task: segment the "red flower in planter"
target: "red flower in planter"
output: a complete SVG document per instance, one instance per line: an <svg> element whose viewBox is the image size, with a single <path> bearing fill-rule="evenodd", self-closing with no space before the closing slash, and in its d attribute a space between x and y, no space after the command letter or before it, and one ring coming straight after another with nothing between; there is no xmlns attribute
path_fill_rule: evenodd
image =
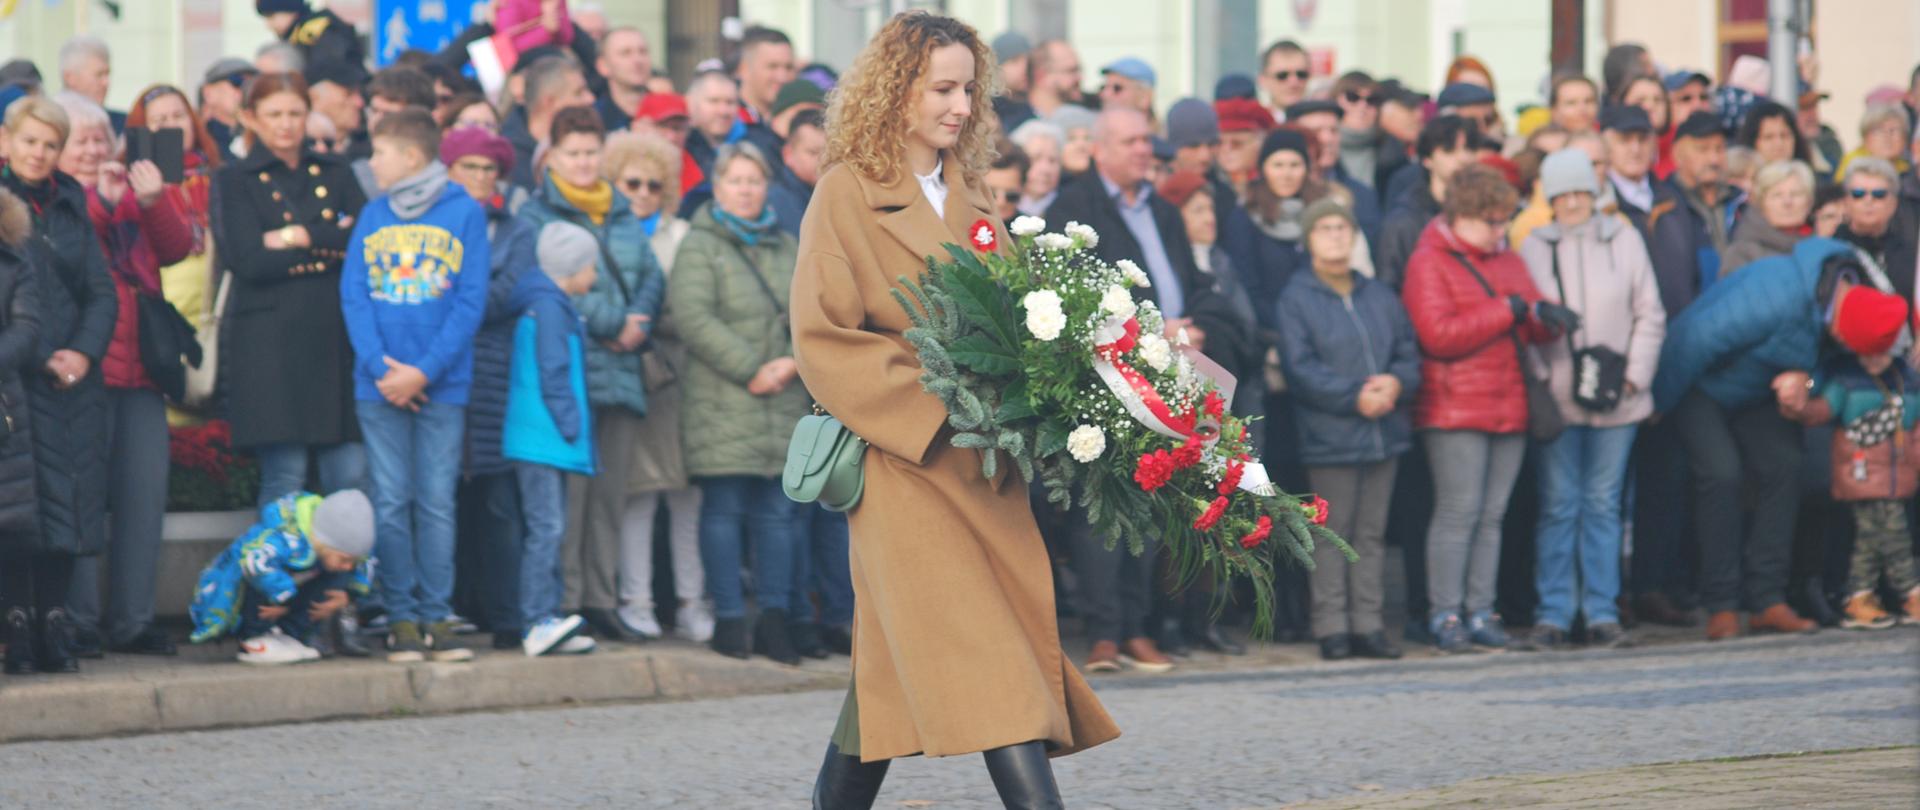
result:
<svg viewBox="0 0 1920 810"><path fill-rule="evenodd" d="M981 218L970 226L968 232L970 241L975 248L982 252L995 252L998 246L997 234L989 220Z"/></svg>

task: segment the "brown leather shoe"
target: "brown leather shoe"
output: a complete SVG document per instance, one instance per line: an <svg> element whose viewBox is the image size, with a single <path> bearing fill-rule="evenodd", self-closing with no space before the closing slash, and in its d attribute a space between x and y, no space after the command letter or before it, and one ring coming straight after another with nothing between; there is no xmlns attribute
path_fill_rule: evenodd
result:
<svg viewBox="0 0 1920 810"><path fill-rule="evenodd" d="M1784 603L1775 603L1749 619L1749 631L1757 633L1765 632L1788 633L1810 633L1818 630L1818 624L1811 620L1803 618Z"/></svg>
<svg viewBox="0 0 1920 810"><path fill-rule="evenodd" d="M1084 671L1089 673L1104 672L1117 672L1121 670L1118 645L1113 641L1097 641L1092 647L1084 665Z"/></svg>
<svg viewBox="0 0 1920 810"><path fill-rule="evenodd" d="M1741 634L1739 616L1735 611L1720 611L1712 613L1707 622L1706 634L1709 641L1716 641L1736 638Z"/></svg>
<svg viewBox="0 0 1920 810"><path fill-rule="evenodd" d="M1144 673L1155 674L1167 672L1175 667L1174 662L1160 651L1152 640L1146 637L1138 637L1124 642L1121 660Z"/></svg>
<svg viewBox="0 0 1920 810"><path fill-rule="evenodd" d="M1690 612L1679 610L1665 594L1657 593L1649 593L1637 596L1632 600L1633 614L1640 621L1669 626L1684 627L1693 627L1696 621Z"/></svg>

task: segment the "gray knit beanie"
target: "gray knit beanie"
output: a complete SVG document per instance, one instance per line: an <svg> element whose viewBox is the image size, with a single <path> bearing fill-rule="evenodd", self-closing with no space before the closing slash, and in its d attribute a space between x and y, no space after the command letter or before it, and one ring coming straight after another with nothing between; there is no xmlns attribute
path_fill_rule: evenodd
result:
<svg viewBox="0 0 1920 810"><path fill-rule="evenodd" d="M1571 147L1553 153L1547 156L1541 165L1539 182L1545 199L1550 201L1562 194L1576 192L1598 194L1597 182L1591 158L1583 148Z"/></svg>
<svg viewBox="0 0 1920 810"><path fill-rule="evenodd" d="M367 557L374 551L375 533L373 508L367 496L359 489L345 489L326 496L313 513L311 524L312 539L328 548L357 557Z"/></svg>
<svg viewBox="0 0 1920 810"><path fill-rule="evenodd" d="M1328 217L1337 217L1345 220L1349 225L1357 228L1357 222L1349 207L1333 196L1325 196L1306 207L1301 216L1301 226L1303 234L1310 234L1319 221Z"/></svg>
<svg viewBox="0 0 1920 810"><path fill-rule="evenodd" d="M596 237L584 228L568 222L555 221L544 226L538 237L536 248L537 259L541 270L550 278L557 282L573 276L598 260L599 253Z"/></svg>

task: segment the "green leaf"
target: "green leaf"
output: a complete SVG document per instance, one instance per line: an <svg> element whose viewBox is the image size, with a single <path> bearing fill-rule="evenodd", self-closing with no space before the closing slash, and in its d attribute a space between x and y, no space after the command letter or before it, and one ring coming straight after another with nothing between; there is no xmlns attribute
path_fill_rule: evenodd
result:
<svg viewBox="0 0 1920 810"><path fill-rule="evenodd" d="M1050 456L1065 449L1069 431L1063 424L1049 419L1040 426L1035 455L1042 457Z"/></svg>
<svg viewBox="0 0 1920 810"><path fill-rule="evenodd" d="M997 420L1003 423L1036 416L1028 391L1027 381L1021 377L1007 387L1002 393L1002 402L997 414Z"/></svg>
<svg viewBox="0 0 1920 810"><path fill-rule="evenodd" d="M953 342L948 351L949 356L956 363L983 374L994 375L1013 374L1019 370L1020 364L1018 357L984 334L972 334Z"/></svg>
<svg viewBox="0 0 1920 810"><path fill-rule="evenodd" d="M948 293L956 306L973 327L981 330L998 342L1011 354L1016 352L1021 341L1014 313L1014 306L1010 293L986 275L982 269L971 269L961 265L949 265L944 268L942 275Z"/></svg>

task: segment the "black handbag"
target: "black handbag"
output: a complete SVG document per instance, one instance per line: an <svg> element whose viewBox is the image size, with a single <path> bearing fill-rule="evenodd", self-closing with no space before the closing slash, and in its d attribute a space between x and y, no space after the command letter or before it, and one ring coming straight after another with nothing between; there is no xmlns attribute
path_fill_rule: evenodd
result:
<svg viewBox="0 0 1920 810"><path fill-rule="evenodd" d="M1524 346L1518 336L1518 323L1510 334L1523 380L1528 408L1528 435L1538 442L1549 442L1557 438L1565 429L1565 423L1552 396L1547 380L1532 371ZM1490 297L1499 298L1494 288L1463 253L1453 250L1452 256L1465 267Z"/></svg>
<svg viewBox="0 0 1920 810"><path fill-rule="evenodd" d="M1626 381L1627 356L1606 346L1595 346L1576 348L1572 332L1565 335L1572 366L1571 392L1573 401L1583 409L1595 413L1609 413L1623 400ZM1551 264L1552 272L1561 301L1565 302L1567 297L1560 269L1558 243L1551 246Z"/></svg>
<svg viewBox="0 0 1920 810"><path fill-rule="evenodd" d="M194 327L172 304L156 294L136 289L138 337L141 362L148 376L167 398L175 402L183 402L187 389L187 366L198 368L203 360L202 348Z"/></svg>

